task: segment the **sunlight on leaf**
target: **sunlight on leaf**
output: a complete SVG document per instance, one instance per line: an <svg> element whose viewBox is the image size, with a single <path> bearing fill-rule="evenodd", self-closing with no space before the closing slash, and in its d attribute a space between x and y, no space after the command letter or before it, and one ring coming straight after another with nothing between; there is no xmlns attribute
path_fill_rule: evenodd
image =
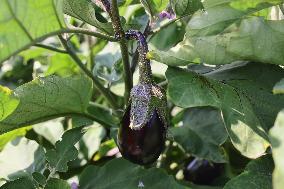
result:
<svg viewBox="0 0 284 189"><path fill-rule="evenodd" d="M37 41L40 41L49 36L53 33L61 30L65 25L63 20L62 5L62 1L60 0L1 0L0 4L0 63L15 54L26 48Z"/></svg>
<svg viewBox="0 0 284 189"><path fill-rule="evenodd" d="M264 132L259 120L254 113L253 109L248 99L243 93L239 92L230 86L214 80L206 78L197 74L196 73L173 68L169 68L167 71L166 76L169 82L168 87L168 94L172 101L178 106L186 108L198 106L212 106L218 108L222 111L223 118L225 123L226 129L234 146L244 155L250 158L256 158L264 154L269 144L266 133Z"/></svg>
<svg viewBox="0 0 284 189"><path fill-rule="evenodd" d="M284 186L284 179L283 181L284 175L284 162L283 158L284 154L284 141L283 137L284 129L284 111L281 111L278 115L274 126L270 131L270 137L272 145L272 153L275 164L275 168L273 174L273 188L276 189L282 189Z"/></svg>
<svg viewBox="0 0 284 189"><path fill-rule="evenodd" d="M0 121L0 134L25 126L41 122L55 118L60 117L67 115L78 114L85 114L92 92L92 85L91 81L87 78L83 76L72 77L66 78L62 78L55 76L50 76L45 78L39 78L32 81L21 86L14 90L12 96L20 100L20 102L15 111L7 117L4 120Z"/></svg>
<svg viewBox="0 0 284 189"><path fill-rule="evenodd" d="M25 138L17 138L6 145L3 150L0 154L0 167L1 165L0 174L0 178L2 178L10 180L14 180L26 176L31 177L31 174L36 171L39 172L43 171L45 167L45 160L44 151L43 147L39 146L35 141L29 140Z"/></svg>

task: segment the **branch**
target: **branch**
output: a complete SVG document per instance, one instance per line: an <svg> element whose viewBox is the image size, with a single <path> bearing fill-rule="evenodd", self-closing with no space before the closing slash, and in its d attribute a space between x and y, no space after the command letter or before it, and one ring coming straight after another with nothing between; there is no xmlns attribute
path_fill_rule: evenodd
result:
<svg viewBox="0 0 284 189"><path fill-rule="evenodd" d="M115 37L111 36L108 35L103 33L92 31L86 29L80 28L66 28L61 31L61 33L75 33L84 34L96 37L110 41L114 42L117 41L118 41Z"/></svg>
<svg viewBox="0 0 284 189"><path fill-rule="evenodd" d="M113 96L110 92L110 91L103 87L103 86L97 78L93 75L91 71L88 70L80 59L72 49L68 46L68 42L60 35L58 36L63 46L68 53L71 57L82 70L82 71L86 73L86 75L90 77L93 81L94 85L99 91L100 93L104 95L104 96L108 102L114 109L118 109L118 106Z"/></svg>
<svg viewBox="0 0 284 189"><path fill-rule="evenodd" d="M33 46L42 48L57 52L61 53L68 54L68 52L64 50L56 48L57 47L54 47L42 44L36 44Z"/></svg>
<svg viewBox="0 0 284 189"><path fill-rule="evenodd" d="M132 89L133 85L132 75L130 67L128 52L128 48L127 43L125 38L125 34L122 27L120 20L119 12L118 9L117 0L112 0L111 8L111 12L110 16L112 21L113 27L116 34L117 35L119 35L119 40L122 57L124 70L125 91L124 95L125 99L126 104L127 103L129 98L131 89Z"/></svg>

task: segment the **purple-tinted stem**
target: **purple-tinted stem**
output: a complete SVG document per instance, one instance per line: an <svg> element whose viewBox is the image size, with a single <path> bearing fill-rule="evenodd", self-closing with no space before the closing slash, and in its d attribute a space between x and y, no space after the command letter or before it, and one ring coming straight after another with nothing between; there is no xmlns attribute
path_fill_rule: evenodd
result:
<svg viewBox="0 0 284 189"><path fill-rule="evenodd" d="M138 41L139 62L139 82L141 83L148 84L152 83L152 74L151 70L150 61L151 60L147 59L146 55L148 51L148 45L145 37L143 33L139 31L135 30L128 30L125 34L126 39L133 39Z"/></svg>
<svg viewBox="0 0 284 189"><path fill-rule="evenodd" d="M166 18L169 19L174 19L176 17L175 14L167 11L163 11L159 14L159 18L162 19Z"/></svg>
<svg viewBox="0 0 284 189"><path fill-rule="evenodd" d="M139 31L135 30L130 30L126 31L125 35L127 39L134 39L138 41L138 45L143 48L144 52L147 53L148 51L148 45L145 37L143 33Z"/></svg>

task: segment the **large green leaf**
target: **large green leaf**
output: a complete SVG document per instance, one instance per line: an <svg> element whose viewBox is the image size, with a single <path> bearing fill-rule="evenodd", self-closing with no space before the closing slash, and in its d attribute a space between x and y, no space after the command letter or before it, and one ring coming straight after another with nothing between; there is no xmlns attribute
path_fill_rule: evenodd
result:
<svg viewBox="0 0 284 189"><path fill-rule="evenodd" d="M222 120L221 116L221 112L214 108L208 107L198 108L191 108L187 110L184 114L183 127L174 127L169 130L173 135L175 141L181 144L184 149L188 152L198 157L219 163L225 162L224 152L220 146L222 144L226 141L227 137L227 133ZM206 119L203 118L206 117Z"/></svg>
<svg viewBox="0 0 284 189"><path fill-rule="evenodd" d="M207 11L200 11L192 17L188 24L188 36L204 36L218 34L232 24L242 19L246 16L266 8L274 6L276 4L281 4L282 0L277 0L273 1L269 0L264 1L260 0L255 1L251 2L242 0L234 0L216 1L212 1L208 0L204 2L205 10Z"/></svg>
<svg viewBox="0 0 284 189"><path fill-rule="evenodd" d="M24 138L17 138L6 145L3 150L0 154L0 178L10 180L14 180L23 177L31 177L32 173L36 171L39 172L43 171L45 167L45 160L44 149L35 142L28 140Z"/></svg>
<svg viewBox="0 0 284 189"><path fill-rule="evenodd" d="M73 129L72 129L65 132L62 137L62 140L58 141L55 145L55 149L48 150L46 153L46 159L53 170L60 172L66 172L68 168L67 164L68 162L73 160L78 156L78 152L74 145L81 139L83 135L82 128L78 127Z"/></svg>
<svg viewBox="0 0 284 189"><path fill-rule="evenodd" d="M111 23L105 23L101 22L96 18L96 14L94 4L91 0L64 0L64 1L63 7L64 13L79 19L98 28L99 29L107 33L113 33L113 31Z"/></svg>
<svg viewBox="0 0 284 189"><path fill-rule="evenodd" d="M282 189L284 186L284 179L283 181L284 175L284 159L283 161L284 153L284 140L283 136L284 130L284 111L281 111L278 115L276 120L275 125L270 131L270 137L272 145L272 152L275 165L275 168L273 174L273 188L276 189Z"/></svg>
<svg viewBox="0 0 284 189"><path fill-rule="evenodd" d="M187 187L180 185L175 181L173 177L168 175L160 169L155 168L145 169L139 165L133 164L121 158L115 159L109 162L102 167L92 166L87 167L83 172L80 177L79 182L80 189L101 189L124 188L133 189L141 187L141 188L158 189L166 188L175 189L186 189Z"/></svg>
<svg viewBox="0 0 284 189"><path fill-rule="evenodd" d="M243 173L236 177L230 180L224 187L224 189L257 189L255 188L262 189L272 189L272 180L273 162L271 157L267 156L257 159L252 161L247 165L245 170Z"/></svg>
<svg viewBox="0 0 284 189"><path fill-rule="evenodd" d="M0 2L0 62L1 62L31 45L49 36L57 33L64 28L64 24L62 10L62 0L2 0Z"/></svg>
<svg viewBox="0 0 284 189"><path fill-rule="evenodd" d="M219 81L224 82L229 85L240 91L244 92L246 96L249 100L256 114L261 121L263 126L267 130L273 126L275 120L278 113L284 106L284 96L278 95L273 95L271 92L274 84L282 78L284 77L284 72L283 68L275 65L251 63L241 62L243 63L235 63L223 66L223 67L214 71L205 74L206 76Z"/></svg>
<svg viewBox="0 0 284 189"><path fill-rule="evenodd" d="M153 59L172 66L179 66L188 64L197 60L208 64L218 65L221 64L228 64L234 61L243 60L282 65L283 63L284 56L281 50L284 48L284 20L274 21L269 21L259 17L253 17L242 21L240 27L235 31L219 35L195 37L186 36L183 42L174 47L167 52L161 51L157 51L151 52L149 57Z"/></svg>
<svg viewBox="0 0 284 189"><path fill-rule="evenodd" d="M64 78L53 76L48 76L50 77L36 79L15 89L12 95L11 99L17 98L20 102L16 109L7 117L3 120L0 121L0 134L25 126L41 122L58 117L69 115L76 115L85 113L92 93L92 85L91 81L87 78L83 76ZM1 111L6 111L6 108L10 109L9 105L4 107L0 107Z"/></svg>
<svg viewBox="0 0 284 189"><path fill-rule="evenodd" d="M169 82L168 87L168 94L172 101L178 106L186 108L200 106L211 106L219 108L222 112L227 132L234 146L244 155L250 158L256 158L264 154L269 144L267 141L267 137L261 126L260 121L255 114L249 100L242 91L238 91L233 87L218 81L204 77L195 73L173 68L169 68L167 71L166 76Z"/></svg>

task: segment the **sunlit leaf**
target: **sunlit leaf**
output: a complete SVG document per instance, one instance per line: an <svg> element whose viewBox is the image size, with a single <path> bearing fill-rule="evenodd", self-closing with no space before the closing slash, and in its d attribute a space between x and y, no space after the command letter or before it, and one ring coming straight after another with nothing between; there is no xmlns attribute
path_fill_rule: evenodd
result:
<svg viewBox="0 0 284 189"><path fill-rule="evenodd" d="M0 178L2 178L10 180L14 180L23 177L31 177L32 172L40 172L44 170L45 166L45 160L44 149L35 142L24 138L17 138L6 145L3 150L0 154L0 167L1 165L0 174Z"/></svg>
<svg viewBox="0 0 284 189"><path fill-rule="evenodd" d="M55 33L60 33L65 26L63 19L62 6L62 0L3 0L0 3L0 62L1 62L31 45L36 43Z"/></svg>
<svg viewBox="0 0 284 189"><path fill-rule="evenodd" d="M284 175L284 163L283 159L284 151L284 144L283 135L282 135L284 131L284 113L282 110L278 115L274 126L270 131L270 137L272 145L272 153L275 165L275 168L273 174L273 188L276 189L282 189L284 186L284 179L283 181Z"/></svg>
<svg viewBox="0 0 284 189"><path fill-rule="evenodd" d="M281 4L282 0L273 0L275 1L267 0L248 1L244 0L236 0L216 1L206 0L204 3L205 11L200 11L192 17L188 24L188 36L206 36L211 35L218 34L234 23L235 23L243 19L247 16L259 11L273 6L276 4Z"/></svg>
<svg viewBox="0 0 284 189"><path fill-rule="evenodd" d="M266 134L263 130L259 120L253 110L252 106L246 96L241 92L228 85L222 83L205 77L192 72L187 72L179 69L169 68L167 71L166 75L169 82L168 87L168 94L172 101L178 106L186 108L200 106L211 106L221 109L227 132L234 146L244 155L251 158L256 158L264 154L269 144Z"/></svg>
<svg viewBox="0 0 284 189"><path fill-rule="evenodd" d="M10 115L0 122L0 133L2 133L25 126L41 122L55 118L60 117L67 115L85 114L92 92L92 85L91 81L87 78L83 76L70 78L61 78L54 76L44 78L39 78L32 81L19 87L13 91L10 98L19 100L20 102L16 109ZM0 108L5 110L10 106L0 107Z"/></svg>
<svg viewBox="0 0 284 189"><path fill-rule="evenodd" d="M274 21L269 21L256 17L247 19L243 20L238 30L228 33L210 36L192 37L186 36L183 42L174 47L167 52L161 51L156 51L150 53L154 54L150 58L172 66L180 66L195 62L195 60L209 64L217 65L228 64L233 62L242 60L281 65L283 64L283 54L281 50L284 48L284 40L282 40L284 35L284 20Z"/></svg>

